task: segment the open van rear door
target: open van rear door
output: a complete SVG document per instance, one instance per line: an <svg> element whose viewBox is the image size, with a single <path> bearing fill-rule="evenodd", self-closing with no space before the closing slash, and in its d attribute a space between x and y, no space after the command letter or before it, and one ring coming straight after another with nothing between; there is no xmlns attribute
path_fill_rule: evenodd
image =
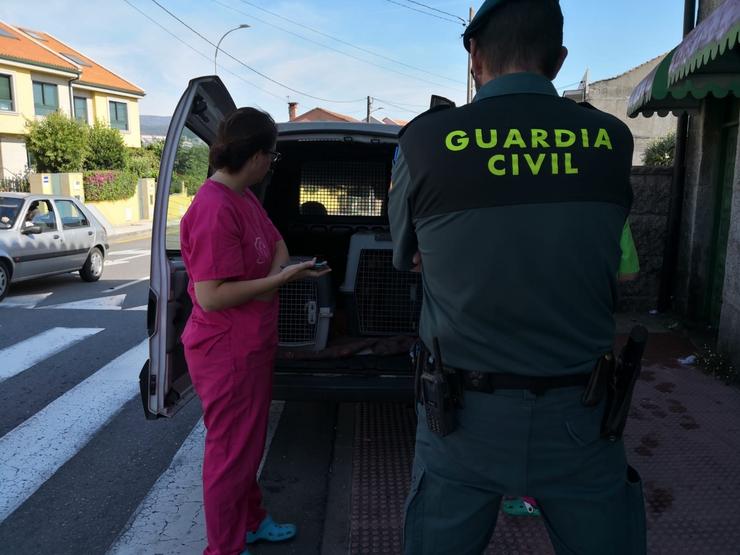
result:
<svg viewBox="0 0 740 555"><path fill-rule="evenodd" d="M219 122L236 107L224 84L216 75L193 79L177 105L170 124L162 153L153 219L150 284L147 314L147 324L149 339L149 357L140 374L140 389L146 417L150 419L172 415L183 406L193 393L180 337L192 307L187 291L188 279L180 253L179 225L195 191L208 176L208 148L215 138Z"/></svg>

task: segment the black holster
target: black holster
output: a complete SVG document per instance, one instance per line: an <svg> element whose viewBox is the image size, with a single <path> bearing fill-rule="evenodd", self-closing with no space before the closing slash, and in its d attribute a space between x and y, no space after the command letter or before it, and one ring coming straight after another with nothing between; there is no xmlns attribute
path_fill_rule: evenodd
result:
<svg viewBox="0 0 740 555"><path fill-rule="evenodd" d="M422 403L429 428L432 432L441 437L445 437L454 431L457 426L457 409L462 407L462 384L459 374L453 370L447 369L443 366L438 340L434 338L434 351L430 352L420 340L412 351L412 363L415 375L415 394L417 403Z"/></svg>
<svg viewBox="0 0 740 555"><path fill-rule="evenodd" d="M632 330L626 344L623 348L617 360L612 377L607 386L607 403L602 423L602 437L614 442L622 437L629 413L636 382L640 374L642 358L648 337L648 330L642 326L635 326Z"/></svg>

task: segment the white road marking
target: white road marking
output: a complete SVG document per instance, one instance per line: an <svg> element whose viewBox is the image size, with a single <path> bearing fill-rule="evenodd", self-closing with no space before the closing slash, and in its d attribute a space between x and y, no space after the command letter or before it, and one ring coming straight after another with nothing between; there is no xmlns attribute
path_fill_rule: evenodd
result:
<svg viewBox="0 0 740 555"><path fill-rule="evenodd" d="M146 311L148 310L148 306L146 305L140 305L142 306L133 307L131 308L125 309L123 310L130 311Z"/></svg>
<svg viewBox="0 0 740 555"><path fill-rule="evenodd" d="M113 250L109 251L108 256L124 256L150 254L151 251L148 249L129 249L125 250Z"/></svg>
<svg viewBox="0 0 740 555"><path fill-rule="evenodd" d="M22 295L7 297L0 303L0 308L24 308L29 309L33 308L38 304L53 294L49 292L50 293L46 293L27 295Z"/></svg>
<svg viewBox="0 0 740 555"><path fill-rule="evenodd" d="M126 298L126 294L116 295L89 299L41 307L39 309L63 309L86 310L113 310L118 311L122 310L122 304Z"/></svg>
<svg viewBox="0 0 740 555"><path fill-rule="evenodd" d="M143 341L58 398L0 439L0 523L20 506L64 464L80 450L138 391L136 373L147 358L148 341Z"/></svg>
<svg viewBox="0 0 740 555"><path fill-rule="evenodd" d="M201 468L204 447L205 429L201 419L173 458L170 466L160 477L133 515L124 532L109 551L107 555L200 555L207 544L203 509ZM284 402L273 402L270 411L265 457L268 452L282 413Z"/></svg>
<svg viewBox="0 0 740 555"><path fill-rule="evenodd" d="M144 277L134 280L130 281L121 285L104 290L104 292L113 292L134 285L143 281L149 280L149 276Z"/></svg>
<svg viewBox="0 0 740 555"><path fill-rule="evenodd" d="M1 350L0 355L0 382L21 373L39 362L56 354L91 336L101 332L105 328L68 328L56 327Z"/></svg>
<svg viewBox="0 0 740 555"><path fill-rule="evenodd" d="M134 250L110 252L104 263L105 266L113 266L127 264L132 260L139 258L150 256L150 251L138 249L134 249ZM112 257L123 256L123 258L110 259Z"/></svg>

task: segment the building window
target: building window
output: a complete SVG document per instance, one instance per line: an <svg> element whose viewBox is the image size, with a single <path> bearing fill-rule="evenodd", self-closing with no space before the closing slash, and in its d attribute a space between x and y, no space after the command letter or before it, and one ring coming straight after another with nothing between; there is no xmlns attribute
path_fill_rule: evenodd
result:
<svg viewBox="0 0 740 555"><path fill-rule="evenodd" d="M127 107L126 103L110 101L109 105L110 113L110 124L112 128L118 129L124 131L129 131L128 120Z"/></svg>
<svg viewBox="0 0 740 555"><path fill-rule="evenodd" d="M14 111L11 82L11 77L7 75L0 75L0 111Z"/></svg>
<svg viewBox="0 0 740 555"><path fill-rule="evenodd" d="M74 113L75 119L83 123L88 123L88 119L87 100L85 97L80 97L74 96Z"/></svg>
<svg viewBox="0 0 740 555"><path fill-rule="evenodd" d="M34 102L36 115L43 116L47 115L56 111L59 109L58 92L58 88L56 84L52 84L34 81L33 84Z"/></svg>

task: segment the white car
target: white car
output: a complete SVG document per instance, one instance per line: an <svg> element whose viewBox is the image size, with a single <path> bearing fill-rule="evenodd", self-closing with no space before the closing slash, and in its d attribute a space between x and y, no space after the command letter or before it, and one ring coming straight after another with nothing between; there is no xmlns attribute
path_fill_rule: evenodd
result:
<svg viewBox="0 0 740 555"><path fill-rule="evenodd" d="M104 228L79 200L75 198L51 195L38 195L0 192L0 302L6 296L12 283L63 273L78 272L83 280L90 282L98 281L102 275L104 259L108 249L107 234Z"/></svg>

